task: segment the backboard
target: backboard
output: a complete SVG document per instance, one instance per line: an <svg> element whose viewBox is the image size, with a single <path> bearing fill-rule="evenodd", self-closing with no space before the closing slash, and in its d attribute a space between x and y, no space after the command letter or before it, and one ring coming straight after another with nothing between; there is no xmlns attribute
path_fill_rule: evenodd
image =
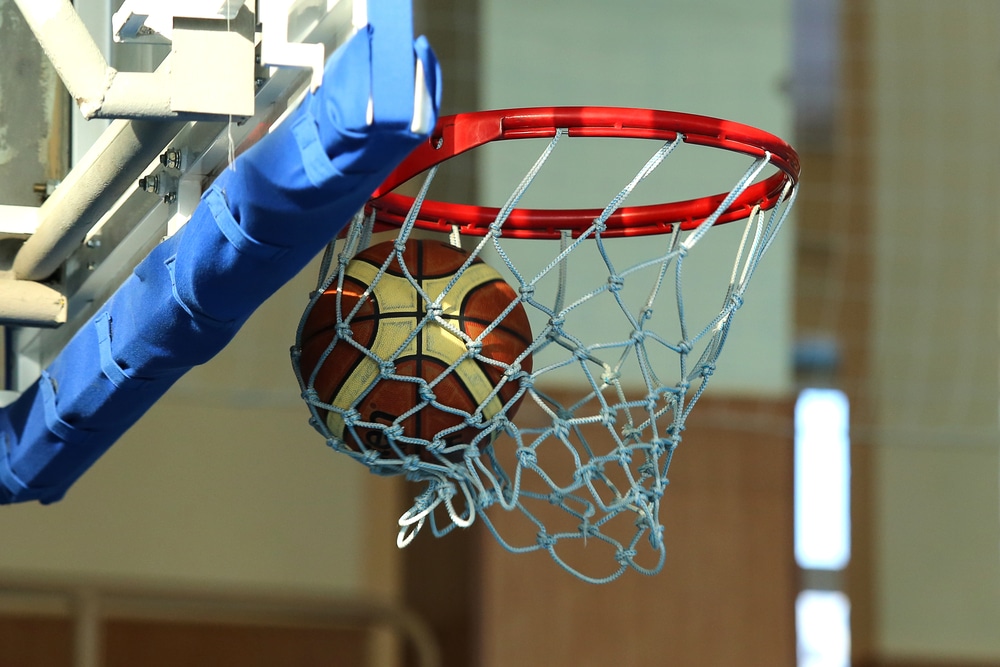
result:
<svg viewBox="0 0 1000 667"><path fill-rule="evenodd" d="M6 390L23 391L151 249L182 226L196 206L205 187L242 151L268 132L319 79L326 56L365 22L365 3L348 0L217 0L213 2L81 1L72 5L67 2L17 2L19 10L79 108L72 108L73 167L40 206L0 206L0 234L21 243L6 261L0 286L0 321L6 328ZM120 71L113 66L126 51L133 69L145 64L149 71Z"/></svg>

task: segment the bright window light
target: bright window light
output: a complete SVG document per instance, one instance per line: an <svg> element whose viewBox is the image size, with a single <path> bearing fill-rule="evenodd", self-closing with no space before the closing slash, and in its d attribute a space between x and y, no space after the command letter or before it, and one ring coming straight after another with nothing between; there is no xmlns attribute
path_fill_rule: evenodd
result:
<svg viewBox="0 0 1000 667"><path fill-rule="evenodd" d="M800 393L795 410L795 551L798 564L802 569L839 570L846 566L850 557L850 485L849 408L846 396L842 391L827 389L806 389Z"/></svg>
<svg viewBox="0 0 1000 667"><path fill-rule="evenodd" d="M798 667L849 667L851 642L850 629L850 612L849 601L846 595L838 591L805 590L799 594L796 604L796 616Z"/></svg>

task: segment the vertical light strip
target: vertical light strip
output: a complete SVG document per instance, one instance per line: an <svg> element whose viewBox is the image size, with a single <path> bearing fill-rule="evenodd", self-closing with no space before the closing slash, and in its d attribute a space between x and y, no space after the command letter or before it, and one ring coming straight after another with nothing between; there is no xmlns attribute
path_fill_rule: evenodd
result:
<svg viewBox="0 0 1000 667"><path fill-rule="evenodd" d="M840 570L846 566L850 557L850 495L849 409L846 394L835 389L806 389L801 392L795 410L795 555L800 567L807 570Z"/></svg>
<svg viewBox="0 0 1000 667"><path fill-rule="evenodd" d="M807 574L806 580L821 581L820 572L835 573L846 567L850 558L850 473L849 406L846 394L836 389L805 389L800 393L795 410L795 553L798 564ZM826 590L802 590L796 602L796 623L799 667L848 667L850 663L850 611L848 597L836 587L840 577L827 578Z"/></svg>
<svg viewBox="0 0 1000 667"><path fill-rule="evenodd" d="M800 593L796 602L796 623L798 639L797 656L798 667L849 667L851 658L850 611L849 600L844 593L837 591L826 591L808 590Z"/></svg>

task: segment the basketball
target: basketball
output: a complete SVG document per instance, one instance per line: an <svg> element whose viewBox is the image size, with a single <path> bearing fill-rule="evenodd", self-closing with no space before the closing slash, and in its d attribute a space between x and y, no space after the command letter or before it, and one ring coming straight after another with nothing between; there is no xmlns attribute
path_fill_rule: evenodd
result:
<svg viewBox="0 0 1000 667"><path fill-rule="evenodd" d="M320 296L302 326L300 367L304 380L311 383L321 401L343 410L356 409L359 423L348 428L340 411L320 411L332 435L357 451L374 450L390 456L416 454L431 462L435 457L419 440L443 445L442 455L450 460L461 459L464 448L480 433L474 414L481 405L482 425L506 408L506 416L512 417L520 400L512 403L520 383L504 372L527 350L533 339L524 307L518 302L494 328L483 334L517 299L517 294L495 269L476 257L456 279L455 274L470 258L463 250L441 242L410 240L402 253L403 267L395 257L381 276L380 270L395 247L392 241L376 245L355 256L344 270L342 289L335 282ZM438 317L428 320L428 307L444 293ZM377 425L397 425L394 450L384 429ZM531 373L531 355L518 362L521 370ZM392 368L387 378L380 373L387 362Z"/></svg>

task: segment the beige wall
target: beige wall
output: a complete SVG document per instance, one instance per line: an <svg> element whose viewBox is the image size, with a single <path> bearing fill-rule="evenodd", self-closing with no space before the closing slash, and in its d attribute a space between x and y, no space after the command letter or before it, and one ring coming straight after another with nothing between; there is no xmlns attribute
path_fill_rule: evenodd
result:
<svg viewBox="0 0 1000 667"><path fill-rule="evenodd" d="M872 399L879 417L872 434L876 442L875 575L880 650L887 656L943 656L1000 659L1000 522L998 476L998 337L997 212L1000 208L997 128L1000 97L997 64L1000 60L1000 4L986 0L880 0L872 4L873 178L875 241L874 255Z"/></svg>
<svg viewBox="0 0 1000 667"><path fill-rule="evenodd" d="M597 105L653 108L703 114L749 124L790 140L791 106L782 86L790 71L790 0L743 1L727 0L660 2L649 0L565 0L549 2L491 0L483 3L482 108L567 105ZM791 346L791 277L794 225L787 226L755 275L712 383L714 391L786 395L792 389ZM630 145L606 141L557 163L562 143L553 156L554 173L544 172L525 200L539 207L603 207L633 175L655 149L651 141L640 153ZM651 192L638 190L629 203L648 203L691 198L731 188L749 162L738 161L738 171L717 152L683 146L659 168L670 175ZM721 306L741 228L732 227L713 231L692 253L686 289L687 306L706 324ZM503 204L542 147L515 154L513 146L481 153L483 199L495 206ZM558 252L534 242L509 243L515 260L540 269ZM662 236L609 242L624 258L638 256ZM597 309L586 316L587 326L608 332L607 340L615 340L614 319ZM591 251L581 271L593 262L600 267L600 256Z"/></svg>

